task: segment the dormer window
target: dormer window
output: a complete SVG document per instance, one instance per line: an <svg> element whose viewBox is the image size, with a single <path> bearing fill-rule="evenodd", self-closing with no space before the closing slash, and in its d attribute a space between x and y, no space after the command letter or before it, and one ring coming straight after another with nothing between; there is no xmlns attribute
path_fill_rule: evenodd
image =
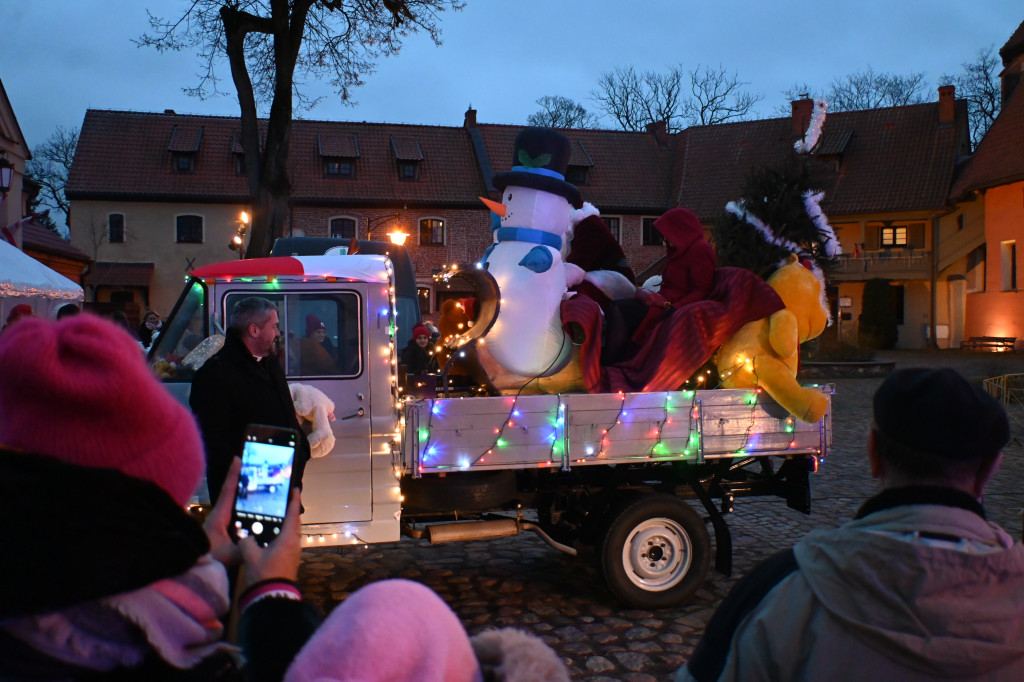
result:
<svg viewBox="0 0 1024 682"><path fill-rule="evenodd" d="M417 168L418 164L414 162L400 161L398 164L399 178L403 180L417 180Z"/></svg>
<svg viewBox="0 0 1024 682"><path fill-rule="evenodd" d="M416 139L391 136L390 141L396 161L399 181L415 181L419 179L420 165L424 158L421 147Z"/></svg>
<svg viewBox="0 0 1024 682"><path fill-rule="evenodd" d="M588 169L586 167L569 165L565 177L567 182L576 185L583 185L587 184L587 173Z"/></svg>
<svg viewBox="0 0 1024 682"><path fill-rule="evenodd" d="M360 155L357 136L350 134L318 134L318 150L322 165L322 173L325 178L354 178L356 167L356 162Z"/></svg>
<svg viewBox="0 0 1024 682"><path fill-rule="evenodd" d="M587 185L589 173L595 164L581 141L577 139L572 141L570 157L568 161L566 174L565 178L567 182L576 185Z"/></svg>
<svg viewBox="0 0 1024 682"><path fill-rule="evenodd" d="M354 176L354 161L350 159L338 157L326 157L323 159L324 177L336 177L349 178Z"/></svg>
<svg viewBox="0 0 1024 682"><path fill-rule="evenodd" d="M195 126L180 126L176 125L172 130L168 148L172 158L172 171L176 173L193 173L196 168L196 161L203 134L203 128Z"/></svg>
<svg viewBox="0 0 1024 682"><path fill-rule="evenodd" d="M193 173L195 170L195 155L191 153L175 153L173 156L173 170L177 173Z"/></svg>

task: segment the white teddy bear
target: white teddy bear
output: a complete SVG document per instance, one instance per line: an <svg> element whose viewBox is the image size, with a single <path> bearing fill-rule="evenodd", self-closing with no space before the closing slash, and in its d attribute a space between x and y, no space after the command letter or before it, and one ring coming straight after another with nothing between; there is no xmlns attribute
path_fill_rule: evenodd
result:
<svg viewBox="0 0 1024 682"><path fill-rule="evenodd" d="M336 439L332 431L330 422L335 420L334 410L335 406L328 396L318 389L310 385L299 383L289 383L290 393L298 418L312 423L312 430L308 437L312 458L320 458L330 453L334 447Z"/></svg>

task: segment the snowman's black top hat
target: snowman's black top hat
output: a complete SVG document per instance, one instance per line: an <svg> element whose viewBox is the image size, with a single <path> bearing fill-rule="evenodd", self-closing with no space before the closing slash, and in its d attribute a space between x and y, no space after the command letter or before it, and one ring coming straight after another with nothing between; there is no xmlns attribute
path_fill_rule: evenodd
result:
<svg viewBox="0 0 1024 682"><path fill-rule="evenodd" d="M579 189L564 180L571 151L570 142L564 135L550 128L528 127L519 132L516 138L513 156L513 166L511 170L498 173L493 177L493 184L500 192L510 185L531 188L555 194L564 197L571 205L579 205L581 197Z"/></svg>

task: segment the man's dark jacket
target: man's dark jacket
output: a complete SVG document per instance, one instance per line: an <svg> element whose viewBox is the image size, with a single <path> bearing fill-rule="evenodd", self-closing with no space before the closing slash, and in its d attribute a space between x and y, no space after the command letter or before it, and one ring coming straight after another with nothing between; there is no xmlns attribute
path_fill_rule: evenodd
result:
<svg viewBox="0 0 1024 682"><path fill-rule="evenodd" d="M201 430L207 461L207 482L212 503L216 501L233 457L241 455L246 425L251 423L295 428L301 434L294 465L294 480L300 485L305 464L310 456L309 444L298 422L283 370L272 356L257 362L234 330L228 330L223 348L203 364L193 379L189 402Z"/></svg>

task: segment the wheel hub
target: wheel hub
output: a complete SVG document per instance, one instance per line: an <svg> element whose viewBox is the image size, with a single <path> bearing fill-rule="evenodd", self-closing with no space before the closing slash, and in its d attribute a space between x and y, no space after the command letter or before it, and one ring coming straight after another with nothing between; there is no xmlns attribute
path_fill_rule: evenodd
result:
<svg viewBox="0 0 1024 682"><path fill-rule="evenodd" d="M624 544L622 557L627 576L635 584L649 591L658 591L668 589L679 583L689 570L692 560L692 547L689 537L680 524L668 518L658 518L645 521L634 528Z"/></svg>

